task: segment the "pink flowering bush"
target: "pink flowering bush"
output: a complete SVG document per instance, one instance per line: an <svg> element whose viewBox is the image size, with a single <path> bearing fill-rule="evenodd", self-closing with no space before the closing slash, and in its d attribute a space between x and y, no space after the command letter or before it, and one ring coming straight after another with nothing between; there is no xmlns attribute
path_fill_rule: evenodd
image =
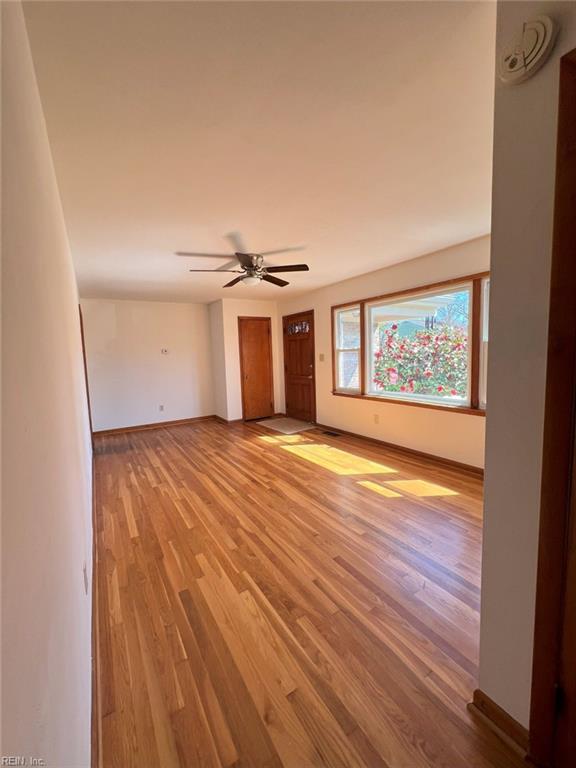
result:
<svg viewBox="0 0 576 768"><path fill-rule="evenodd" d="M467 330L455 326L443 325L434 329L417 331L409 336L398 336L398 325L395 323L378 326L374 357L374 383L377 389L387 392L393 392L464 398L467 393L468 349Z"/></svg>

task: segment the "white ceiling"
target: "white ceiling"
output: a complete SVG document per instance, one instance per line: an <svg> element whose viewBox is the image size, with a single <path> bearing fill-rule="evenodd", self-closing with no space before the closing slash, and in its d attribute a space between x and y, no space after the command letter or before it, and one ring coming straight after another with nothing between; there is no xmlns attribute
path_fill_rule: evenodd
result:
<svg viewBox="0 0 576 768"><path fill-rule="evenodd" d="M82 296L210 301L222 296L264 298L292 295L485 234L490 229L490 212L495 4L483 2L280 3L108 2L38 2L25 5L29 33ZM227 275L189 274L187 267L212 267L212 262L175 257L174 250L227 251L226 233L240 231L250 251L305 244L306 251L274 258L276 264L307 261L311 272L289 275L290 286L282 289L266 285L221 289Z"/></svg>

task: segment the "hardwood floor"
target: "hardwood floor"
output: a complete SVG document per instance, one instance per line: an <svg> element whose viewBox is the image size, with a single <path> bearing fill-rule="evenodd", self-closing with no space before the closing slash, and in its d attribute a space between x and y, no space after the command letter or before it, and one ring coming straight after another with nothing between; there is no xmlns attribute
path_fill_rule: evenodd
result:
<svg viewBox="0 0 576 768"><path fill-rule="evenodd" d="M330 437L317 430L286 440L256 426L205 421L190 425L96 438L95 466L97 511L100 760L104 768L225 766L267 768L307 766L389 768L481 768L519 766L522 762L465 711L476 684L481 538L481 481L476 477L423 462L355 438Z"/></svg>

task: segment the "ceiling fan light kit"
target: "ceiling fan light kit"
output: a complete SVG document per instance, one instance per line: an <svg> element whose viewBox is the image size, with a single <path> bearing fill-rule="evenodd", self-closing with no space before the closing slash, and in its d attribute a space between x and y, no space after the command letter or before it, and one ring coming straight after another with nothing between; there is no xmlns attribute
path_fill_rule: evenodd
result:
<svg viewBox="0 0 576 768"><path fill-rule="evenodd" d="M264 264L264 257L269 255L302 250L302 247L292 247L257 253L234 252L234 259L230 262L231 254L213 254L179 251L174 254L180 256L202 258L213 258L228 259L227 263L216 269L190 269L189 272L232 272L240 275L224 285L225 288L241 283L248 286L253 286L265 281L280 287L288 286L289 282L273 276L272 273L305 271L310 271L307 264L296 264L281 266L272 266ZM229 269L234 265L239 266L241 269Z"/></svg>

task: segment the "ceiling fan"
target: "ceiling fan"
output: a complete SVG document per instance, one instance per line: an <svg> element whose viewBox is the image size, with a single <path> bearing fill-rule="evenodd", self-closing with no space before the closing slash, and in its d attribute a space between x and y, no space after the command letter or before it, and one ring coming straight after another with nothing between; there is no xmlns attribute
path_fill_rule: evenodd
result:
<svg viewBox="0 0 576 768"><path fill-rule="evenodd" d="M178 251L175 255L182 256L204 258L220 258L227 259L226 263L215 269L190 269L189 272L231 272L240 274L222 287L231 287L241 282L246 285L256 285L263 281L271 283L280 287L285 287L290 282L274 277L272 273L306 271L310 271L307 264L298 264L279 266L265 265L264 257L277 254L303 250L303 247L292 247L256 253L247 253L238 233L231 233L228 237L235 249L234 255L231 260L231 254L213 254Z"/></svg>

